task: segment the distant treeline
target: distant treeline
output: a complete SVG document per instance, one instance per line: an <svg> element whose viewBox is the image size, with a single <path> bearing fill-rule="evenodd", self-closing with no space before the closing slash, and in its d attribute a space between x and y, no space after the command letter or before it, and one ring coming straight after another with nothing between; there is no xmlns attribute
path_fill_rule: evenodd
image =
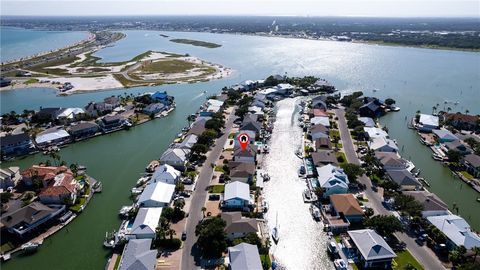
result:
<svg viewBox="0 0 480 270"><path fill-rule="evenodd" d="M251 17L241 16L149 16L141 17L135 16L125 17L25 17L2 16L1 21L2 26L13 26L29 28L42 28L56 30L104 30L137 29L175 31L199 31L229 33L264 33L273 32L279 35L291 35L315 37L347 36L353 39L360 40L418 46L434 46L467 49L480 49L480 21L476 18L372 18L350 17L267 17L255 16Z"/></svg>

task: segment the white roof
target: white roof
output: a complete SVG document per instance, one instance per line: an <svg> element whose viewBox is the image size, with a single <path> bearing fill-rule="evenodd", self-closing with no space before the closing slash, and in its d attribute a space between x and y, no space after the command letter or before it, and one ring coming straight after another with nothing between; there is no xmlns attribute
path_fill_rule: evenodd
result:
<svg viewBox="0 0 480 270"><path fill-rule="evenodd" d="M383 130L379 128L373 127L364 127L364 131L368 134L370 138L376 138L383 137L388 138L388 133Z"/></svg>
<svg viewBox="0 0 480 270"><path fill-rule="evenodd" d="M172 161L176 162L179 161L183 162L186 161L187 157L187 156L190 152L190 150L189 149L173 148L169 148L163 153L160 159L162 161Z"/></svg>
<svg viewBox="0 0 480 270"><path fill-rule="evenodd" d="M210 112L216 113L216 112L220 111L221 107L222 106L213 105L209 105L205 111Z"/></svg>
<svg viewBox="0 0 480 270"><path fill-rule="evenodd" d="M350 237L355 244L357 248L360 252L365 260L375 260L391 258L397 257L395 253L392 249L381 236L377 234L374 230L368 229L364 229L360 230L347 231Z"/></svg>
<svg viewBox="0 0 480 270"><path fill-rule="evenodd" d="M248 109L249 111L254 113L255 114L263 114L263 109L261 107L257 106L250 106Z"/></svg>
<svg viewBox="0 0 480 270"><path fill-rule="evenodd" d="M160 208L140 208L138 212L129 234L133 234L137 235L142 234L154 234L158 226L161 215L163 208L159 207Z"/></svg>
<svg viewBox="0 0 480 270"><path fill-rule="evenodd" d="M359 117L358 120L364 123L366 127L375 127L375 122L372 118L368 117Z"/></svg>
<svg viewBox="0 0 480 270"><path fill-rule="evenodd" d="M38 144L40 144L51 141L59 139L71 137L70 136L64 129L58 129L58 130L51 132L46 133L37 135L36 139L35 139Z"/></svg>
<svg viewBox="0 0 480 270"><path fill-rule="evenodd" d="M66 108L62 110L60 114L58 114L57 118L63 118L72 119L78 114L83 114L86 112L81 108Z"/></svg>
<svg viewBox="0 0 480 270"><path fill-rule="evenodd" d="M276 87L279 89L291 89L295 88L290 84L286 83L280 83L282 84L278 84Z"/></svg>
<svg viewBox="0 0 480 270"><path fill-rule="evenodd" d="M387 146L392 149L394 149L398 151L398 147L393 140L388 139L384 137L376 137L378 138L373 138L373 140L372 141L367 144L369 144L369 148L373 150L377 150L385 146Z"/></svg>
<svg viewBox="0 0 480 270"><path fill-rule="evenodd" d="M275 88L269 88L256 92L264 95L273 94L271 93L275 93L279 90Z"/></svg>
<svg viewBox="0 0 480 270"><path fill-rule="evenodd" d="M219 100L213 99L209 99L207 102L208 105L212 106L216 106L220 107L222 106L224 102Z"/></svg>
<svg viewBox="0 0 480 270"><path fill-rule="evenodd" d="M460 139L448 130L446 129L435 129L431 131L440 138L442 139L453 140L458 140Z"/></svg>
<svg viewBox="0 0 480 270"><path fill-rule="evenodd" d="M231 270L262 270L263 268L260 260L260 256L256 245L246 243L242 243L235 246L227 248L229 252L230 266Z"/></svg>
<svg viewBox="0 0 480 270"><path fill-rule="evenodd" d="M438 127L439 125L439 118L436 116L424 114L420 114L420 117L419 122L424 125L434 126Z"/></svg>
<svg viewBox="0 0 480 270"><path fill-rule="evenodd" d="M326 188L331 188L335 186L341 187L344 188L348 188L349 181L347 176L342 169L339 168L330 164L321 167L317 167L318 180L321 187Z"/></svg>
<svg viewBox="0 0 480 270"><path fill-rule="evenodd" d="M178 145L179 148L186 148L190 149L197 141L198 140L198 136L194 134L190 134L186 136L183 141L179 144Z"/></svg>
<svg viewBox="0 0 480 270"><path fill-rule="evenodd" d="M170 203L171 200L175 190L175 185L162 182L152 182L148 184L147 184L138 201L139 204L149 201L154 201L162 203Z"/></svg>
<svg viewBox="0 0 480 270"><path fill-rule="evenodd" d="M249 185L245 183L237 181L226 184L225 185L225 190L224 201L236 198L238 198L249 201L250 200L250 196Z"/></svg>
<svg viewBox="0 0 480 270"><path fill-rule="evenodd" d="M175 169L171 166L167 164L165 164L156 168L156 169L152 177L152 181L155 182L155 181L170 182L176 181L180 176L181 175L180 171L179 171Z"/></svg>
<svg viewBox="0 0 480 270"><path fill-rule="evenodd" d="M12 177L19 172L20 168L18 167L9 167L7 168L0 168L0 180L4 180L9 178Z"/></svg>
<svg viewBox="0 0 480 270"><path fill-rule="evenodd" d="M451 214L452 215L433 216L427 217L428 221L436 227L441 231L453 242L458 246L462 245L469 249L473 247L480 247L480 238L478 235L471 231L470 225L462 218L458 216Z"/></svg>
<svg viewBox="0 0 480 270"><path fill-rule="evenodd" d="M310 119L310 123L313 125L321 124L326 127L330 127L330 124L329 117L324 116L320 116L318 117L314 117Z"/></svg>

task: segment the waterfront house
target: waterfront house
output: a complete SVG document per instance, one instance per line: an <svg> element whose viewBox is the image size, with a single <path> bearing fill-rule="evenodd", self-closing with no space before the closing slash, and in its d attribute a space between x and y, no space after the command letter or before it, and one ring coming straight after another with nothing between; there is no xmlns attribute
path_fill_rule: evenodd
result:
<svg viewBox="0 0 480 270"><path fill-rule="evenodd" d="M312 117L327 117L329 116L327 112L323 109L315 108L313 109L311 109L309 114L311 118Z"/></svg>
<svg viewBox="0 0 480 270"><path fill-rule="evenodd" d="M105 133L106 132L107 132L123 128L123 126L125 122L125 120L123 116L117 114L112 116L110 115L105 116L99 121L99 125Z"/></svg>
<svg viewBox="0 0 480 270"><path fill-rule="evenodd" d="M38 197L41 202L45 204L74 204L77 197L77 182L74 177L72 172L66 171L56 175L48 181L47 186L42 189L39 194Z"/></svg>
<svg viewBox="0 0 480 270"><path fill-rule="evenodd" d="M127 239L144 239L148 238L150 239L154 239L156 235L156 229L159 225L159 223L163 208L159 207L153 208L139 208L138 212L133 223L133 224L127 234Z"/></svg>
<svg viewBox="0 0 480 270"><path fill-rule="evenodd" d="M291 94L293 92L294 86L290 85L292 84L285 83L281 83L274 87L277 89L277 94L285 96Z"/></svg>
<svg viewBox="0 0 480 270"><path fill-rule="evenodd" d="M41 225L49 221L52 221L65 211L65 205L55 205L47 206L39 202L34 202L10 213L3 214L1 218L1 225L11 233L17 236L22 237L26 234L35 229Z"/></svg>
<svg viewBox="0 0 480 270"><path fill-rule="evenodd" d="M148 115L155 114L159 113L165 110L166 110L166 106L162 103L154 103L147 105L143 110L142 109L143 113Z"/></svg>
<svg viewBox="0 0 480 270"><path fill-rule="evenodd" d="M256 92L255 97L255 99L257 99L265 102L267 100L272 100L279 94L277 88L268 88Z"/></svg>
<svg viewBox="0 0 480 270"><path fill-rule="evenodd" d="M372 141L368 142L368 145L370 149L376 152L398 152L398 147L394 141L390 139L388 139L384 137L380 137L372 139Z"/></svg>
<svg viewBox="0 0 480 270"><path fill-rule="evenodd" d="M265 102L261 100L256 99L249 105L256 107L258 107L264 109L266 106Z"/></svg>
<svg viewBox="0 0 480 270"><path fill-rule="evenodd" d="M94 103L96 102L89 102L85 108L86 113L91 116L96 117L112 112L115 107L114 107L110 104L103 102Z"/></svg>
<svg viewBox="0 0 480 270"><path fill-rule="evenodd" d="M58 112L62 109L58 107L53 107L51 108L40 108L40 110L39 111L35 113L35 118L41 122L48 122L53 121L56 119Z"/></svg>
<svg viewBox="0 0 480 270"><path fill-rule="evenodd" d="M27 154L31 152L34 148L30 136L26 133L21 133L19 134L11 135L7 135L3 137L0 137L1 155L4 156L15 156Z"/></svg>
<svg viewBox="0 0 480 270"><path fill-rule="evenodd" d="M382 166L384 170L402 170L407 168L407 162L398 155L397 153L393 152L375 152L375 156Z"/></svg>
<svg viewBox="0 0 480 270"><path fill-rule="evenodd" d="M359 222L363 220L364 213L357 200L353 194L333 194L329 196L331 205L332 213L346 218L350 222Z"/></svg>
<svg viewBox="0 0 480 270"><path fill-rule="evenodd" d="M326 138L319 138L315 140L314 139L315 149L316 151L323 150L330 150L332 148L330 139L328 137Z"/></svg>
<svg viewBox="0 0 480 270"><path fill-rule="evenodd" d="M230 173L229 173L231 181L239 181L245 183L252 183L253 181L253 177L255 173L256 169L256 167L254 163L246 162L242 162L230 161L228 164L230 171Z"/></svg>
<svg viewBox="0 0 480 270"><path fill-rule="evenodd" d="M479 156L475 154L470 154L468 155L467 155L463 158L462 163L466 168L467 172L468 172L472 175L477 178L480 178L480 156Z"/></svg>
<svg viewBox="0 0 480 270"><path fill-rule="evenodd" d="M448 205L445 203L436 195L427 191L406 191L402 194L408 195L414 197L417 202L421 204L423 208L422 213L423 218L430 217L428 216L449 215Z"/></svg>
<svg viewBox="0 0 480 270"><path fill-rule="evenodd" d="M104 99L104 103L109 104L112 108L113 109L119 106L120 106L120 99L117 97L112 95L112 96L105 98Z"/></svg>
<svg viewBox="0 0 480 270"><path fill-rule="evenodd" d="M239 162L247 162L255 164L256 162L256 157L257 149L256 145L248 144L244 151L243 147L239 147L235 148L233 156L233 160Z"/></svg>
<svg viewBox="0 0 480 270"><path fill-rule="evenodd" d="M231 240L238 238L244 237L251 233L258 233L258 227L257 220L255 219L242 217L241 212L225 212L221 214L221 217L226 223L225 231L228 239Z"/></svg>
<svg viewBox="0 0 480 270"><path fill-rule="evenodd" d="M327 109L326 98L326 96L318 96L314 98L313 98L311 102L311 106L313 110L318 109L324 111L328 110Z"/></svg>
<svg viewBox="0 0 480 270"><path fill-rule="evenodd" d="M34 165L20 173L22 177L22 182L27 186L32 186L34 181L34 180L38 180L42 182L42 187L47 187L50 181L54 179L56 175L66 172L70 172L66 166L55 167L53 166L46 166Z"/></svg>
<svg viewBox="0 0 480 270"><path fill-rule="evenodd" d="M139 270L137 269L146 270L155 270L157 262L157 250L151 250L152 239L132 239L126 244L122 254L120 263L118 267L119 270Z"/></svg>
<svg viewBox="0 0 480 270"><path fill-rule="evenodd" d="M375 121L372 118L368 117L359 117L358 120L362 122L363 122L364 126L367 127L375 127L376 125Z"/></svg>
<svg viewBox="0 0 480 270"><path fill-rule="evenodd" d="M251 204L251 199L250 194L249 185L242 182L236 181L225 184L225 191L224 196L223 207L227 209L233 209L244 210L248 208Z"/></svg>
<svg viewBox="0 0 480 270"><path fill-rule="evenodd" d="M337 165L337 161L335 152L331 150L319 150L316 152L312 152L311 155L313 163L316 167L321 167L325 165L331 164L332 165Z"/></svg>
<svg viewBox="0 0 480 270"><path fill-rule="evenodd" d="M199 136L206 130L205 125L206 121L207 121L212 118L210 117L199 117L201 118L197 118L197 119L190 127L188 134L193 134L197 136Z"/></svg>
<svg viewBox="0 0 480 270"><path fill-rule="evenodd" d="M190 149L184 148L169 148L164 152L160 158L160 163L163 164L167 164L173 167L178 170L183 171L185 170L185 167L188 160L188 157L190 153Z"/></svg>
<svg viewBox="0 0 480 270"><path fill-rule="evenodd" d="M64 123L66 123L78 120L85 116L86 114L85 110L81 108L64 108L62 109L61 109L57 112L56 119Z"/></svg>
<svg viewBox="0 0 480 270"><path fill-rule="evenodd" d="M405 169L401 170L387 170L386 173L390 180L396 183L400 186L400 190L404 191L407 190L417 190L422 186L420 182L408 171Z"/></svg>
<svg viewBox="0 0 480 270"><path fill-rule="evenodd" d="M175 190L175 185L159 181L155 182L151 181L146 186L144 190L141 194L138 200L139 207L168 207L173 197Z"/></svg>
<svg viewBox="0 0 480 270"><path fill-rule="evenodd" d="M258 246L246 243L241 243L237 245L229 248L228 249L229 270L263 270L262 264L260 260L260 256L258 250Z"/></svg>
<svg viewBox="0 0 480 270"><path fill-rule="evenodd" d="M11 80L3 77L1 77L0 80L0 87L4 87L12 85L11 84Z"/></svg>
<svg viewBox="0 0 480 270"><path fill-rule="evenodd" d="M254 115L257 116L257 119L262 118L263 118L264 115L263 108L258 106L252 106L248 107L248 109L249 113Z"/></svg>
<svg viewBox="0 0 480 270"><path fill-rule="evenodd" d="M446 129L434 129L432 131L435 136L440 143L450 142L459 140L460 139L448 130Z"/></svg>
<svg viewBox="0 0 480 270"><path fill-rule="evenodd" d="M75 139L81 139L91 137L95 135L100 129L100 128L97 124L90 122L82 122L77 124L69 126L66 131Z"/></svg>
<svg viewBox="0 0 480 270"><path fill-rule="evenodd" d="M466 130L473 131L477 129L480 122L479 123L480 117L478 116L465 114L458 112L456 113L448 113L444 115L444 119L446 123L460 130Z"/></svg>
<svg viewBox="0 0 480 270"><path fill-rule="evenodd" d="M324 92L331 93L335 92L335 87L329 82L324 79L318 79L313 85L315 92L321 91Z"/></svg>
<svg viewBox="0 0 480 270"><path fill-rule="evenodd" d="M317 124L310 127L310 132L311 140L314 141L320 138L329 138L328 133L329 135L329 128L321 124Z"/></svg>
<svg viewBox="0 0 480 270"><path fill-rule="evenodd" d="M363 105L359 108L359 113L361 117L365 117L376 118L380 117L384 112L383 108L381 106L380 102L376 99L373 100Z"/></svg>
<svg viewBox="0 0 480 270"><path fill-rule="evenodd" d="M459 152L463 154L461 155L466 155L471 153L472 151L469 146L458 140L457 141L445 142L443 145L447 151L450 150L454 150Z"/></svg>
<svg viewBox="0 0 480 270"><path fill-rule="evenodd" d="M184 138L182 142L176 145L176 148L185 149L191 149L196 142L198 141L198 136L194 134L189 134Z"/></svg>
<svg viewBox="0 0 480 270"><path fill-rule="evenodd" d="M464 246L467 250L476 247L480 247L480 237L476 233L472 231L470 225L462 218L456 215L450 214L451 215L433 216L427 217L428 221L442 232L448 239L447 246L450 250L460 246Z"/></svg>
<svg viewBox="0 0 480 270"><path fill-rule="evenodd" d="M250 114L246 114L248 115L245 115L242 123L240 127L240 130L244 130L242 131L249 130L255 132L255 137L260 135L260 133L262 129L262 124L257 121L257 116Z"/></svg>
<svg viewBox="0 0 480 270"><path fill-rule="evenodd" d="M178 181L180 178L181 173L177 170L171 166L167 164L164 164L158 167L157 167L151 179L152 182L156 182L158 181L166 183L175 185Z"/></svg>
<svg viewBox="0 0 480 270"><path fill-rule="evenodd" d="M438 116L431 115L425 114L420 114L419 120L418 123L418 127L419 131L424 132L432 132L432 130L440 128L439 127L439 120Z"/></svg>
<svg viewBox="0 0 480 270"><path fill-rule="evenodd" d="M43 148L54 145L60 145L71 142L71 137L65 129L61 128L50 128L52 129L45 130L45 131L38 134L35 140L36 144L39 148Z"/></svg>
<svg viewBox="0 0 480 270"><path fill-rule="evenodd" d="M158 91L154 93L149 97L151 98L153 102L158 102L162 103L166 106L169 106L173 104L174 98L174 97L169 95L165 92L162 92Z"/></svg>
<svg viewBox="0 0 480 270"><path fill-rule="evenodd" d="M361 263L364 268L391 269L392 259L396 257L395 253L382 237L373 230L369 229L364 229L362 230L356 230L348 231L350 238L354 245L353 246L355 251L359 256Z"/></svg>
<svg viewBox="0 0 480 270"><path fill-rule="evenodd" d="M321 167L317 167L317 171L318 177L317 177L319 185L324 190L323 197L326 198L333 194L342 194L347 193L349 181L347 176L342 169L339 168L330 164Z"/></svg>
<svg viewBox="0 0 480 270"><path fill-rule="evenodd" d="M21 181L20 168L18 167L9 167L7 168L0 168L0 189L6 190L7 188L11 187L15 187L20 179Z"/></svg>
<svg viewBox="0 0 480 270"><path fill-rule="evenodd" d="M389 137L388 133L383 130L379 128L373 127L364 127L364 131L366 134L368 139L383 138L381 137L386 138L388 139Z"/></svg>
<svg viewBox="0 0 480 270"><path fill-rule="evenodd" d="M314 117L310 119L310 122L312 125L316 125L320 124L328 128L330 127L330 121L329 117L323 116L321 117Z"/></svg>
<svg viewBox="0 0 480 270"><path fill-rule="evenodd" d="M238 130L240 131L236 133L234 139L234 148L238 148L241 147L238 139L239 135L244 133L247 134L248 138L248 144L254 144L255 142L256 135L254 131L248 130Z"/></svg>

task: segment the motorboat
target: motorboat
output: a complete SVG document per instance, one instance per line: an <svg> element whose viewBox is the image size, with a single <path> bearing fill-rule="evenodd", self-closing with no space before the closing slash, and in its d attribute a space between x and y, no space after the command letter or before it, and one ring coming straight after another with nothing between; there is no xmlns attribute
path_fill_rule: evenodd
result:
<svg viewBox="0 0 480 270"><path fill-rule="evenodd" d="M275 226L272 231L272 238L275 244L277 244L279 240L279 233L278 218L278 214L277 212L276 218L276 222Z"/></svg>
<svg viewBox="0 0 480 270"><path fill-rule="evenodd" d="M29 252L36 251L40 245L40 243L34 242L28 242L26 243L21 246L21 250L25 252Z"/></svg>
<svg viewBox="0 0 480 270"><path fill-rule="evenodd" d="M312 215L314 219L314 220L319 221L320 221L321 217L321 215L320 211L317 207L312 204L310 207L310 212Z"/></svg>
<svg viewBox="0 0 480 270"><path fill-rule="evenodd" d="M306 172L305 166L303 165L301 165L299 169L299 174L300 176L304 176Z"/></svg>
<svg viewBox="0 0 480 270"><path fill-rule="evenodd" d="M340 254L339 253L338 247L335 241L330 241L327 245L327 250L332 256L336 257Z"/></svg>
<svg viewBox="0 0 480 270"><path fill-rule="evenodd" d="M392 111L396 112L400 111L400 107L392 107L391 109Z"/></svg>
<svg viewBox="0 0 480 270"><path fill-rule="evenodd" d="M119 214L120 216L124 217L128 216L129 212L133 209L133 206L124 206L120 209Z"/></svg>
<svg viewBox="0 0 480 270"><path fill-rule="evenodd" d="M266 201L262 201L262 209L264 213L268 212L269 206L267 202Z"/></svg>
<svg viewBox="0 0 480 270"><path fill-rule="evenodd" d="M139 188L132 188L131 190L131 194L135 196L136 195L138 195L142 193L143 191L143 189Z"/></svg>
<svg viewBox="0 0 480 270"><path fill-rule="evenodd" d="M342 259L337 259L335 260L334 261L334 265L336 270L347 270L348 268L348 267L344 260Z"/></svg>
<svg viewBox="0 0 480 270"><path fill-rule="evenodd" d="M138 179L136 185L138 187L143 185L148 182L148 180L151 178L147 177L142 177Z"/></svg>

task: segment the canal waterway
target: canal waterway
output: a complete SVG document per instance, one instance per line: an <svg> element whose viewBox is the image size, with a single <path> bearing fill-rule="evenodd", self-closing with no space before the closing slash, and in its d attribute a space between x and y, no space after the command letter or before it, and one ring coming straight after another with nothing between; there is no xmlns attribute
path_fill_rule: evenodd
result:
<svg viewBox="0 0 480 270"><path fill-rule="evenodd" d="M474 229L480 230L480 205L474 201L478 195L466 186L460 187L459 180L452 180L450 172L432 159L430 150L418 142L418 136L406 128L404 117L413 115L418 109L429 114L432 106L446 99L461 102L456 106L450 105L454 111L464 111L468 108L474 114L480 114L480 53L382 46L324 41L216 34L143 31L126 31L127 37L112 47L103 49L96 54L108 61L126 60L148 49L188 54L235 69L233 76L220 80L191 84L144 87L81 94L58 98L53 90L43 88L0 92L0 113L55 106L83 106L90 101L100 100L107 96L150 91L165 90L175 97L177 108L168 116L131 129L95 138L69 146L60 151L61 157L68 162L76 162L88 166L88 173L104 183L103 193L95 196L85 211L65 229L47 240L36 255L16 258L2 265L2 269L99 269L104 266L109 253L101 247L105 232L117 228L120 223L117 214L120 207L130 202L128 198L130 190L149 161L158 157L186 124L186 117L197 110L207 96L219 92L222 87L249 79L260 79L272 74L283 74L287 71L289 76L315 75L328 79L341 90L349 91L362 90L368 95L394 98L402 111L382 117L381 122L390 129L390 136L397 139L401 149L404 144L403 156L411 158L422 171L422 176L431 181L431 189L450 205L455 201L460 209L460 214L468 220ZM272 203L271 216L278 210L281 238L280 245L274 251L280 262L288 266L294 266L296 262L310 270L312 265L322 265L324 253L322 239L319 235L320 230L310 218L307 206L303 204L301 194L304 183L289 177L277 181L283 189L291 182L291 188L281 193L267 187L267 197ZM222 44L221 48L211 49L170 42L158 34L166 34L173 38L192 38ZM19 166L23 169L47 158L41 154L1 164L2 168L8 166ZM285 196L292 196L289 200L292 204L287 207L296 211L288 211L280 206ZM292 138L287 138L294 144L298 143ZM295 212L296 218L288 220Z"/></svg>
<svg viewBox="0 0 480 270"><path fill-rule="evenodd" d="M327 255L326 248L328 237L324 231L322 223L315 222L309 211L309 204L303 202L302 194L306 187L306 182L298 178L298 170L303 161L294 154L302 145L303 134L297 120L298 112L298 99L289 98L278 102L276 106L277 113L270 144L270 153L266 155L263 164L265 169L272 179L265 184L264 192L266 200L269 204L269 210L266 216L271 231L278 224L280 240L277 245L273 244L271 249L278 263L288 269L333 269L333 266Z"/></svg>

